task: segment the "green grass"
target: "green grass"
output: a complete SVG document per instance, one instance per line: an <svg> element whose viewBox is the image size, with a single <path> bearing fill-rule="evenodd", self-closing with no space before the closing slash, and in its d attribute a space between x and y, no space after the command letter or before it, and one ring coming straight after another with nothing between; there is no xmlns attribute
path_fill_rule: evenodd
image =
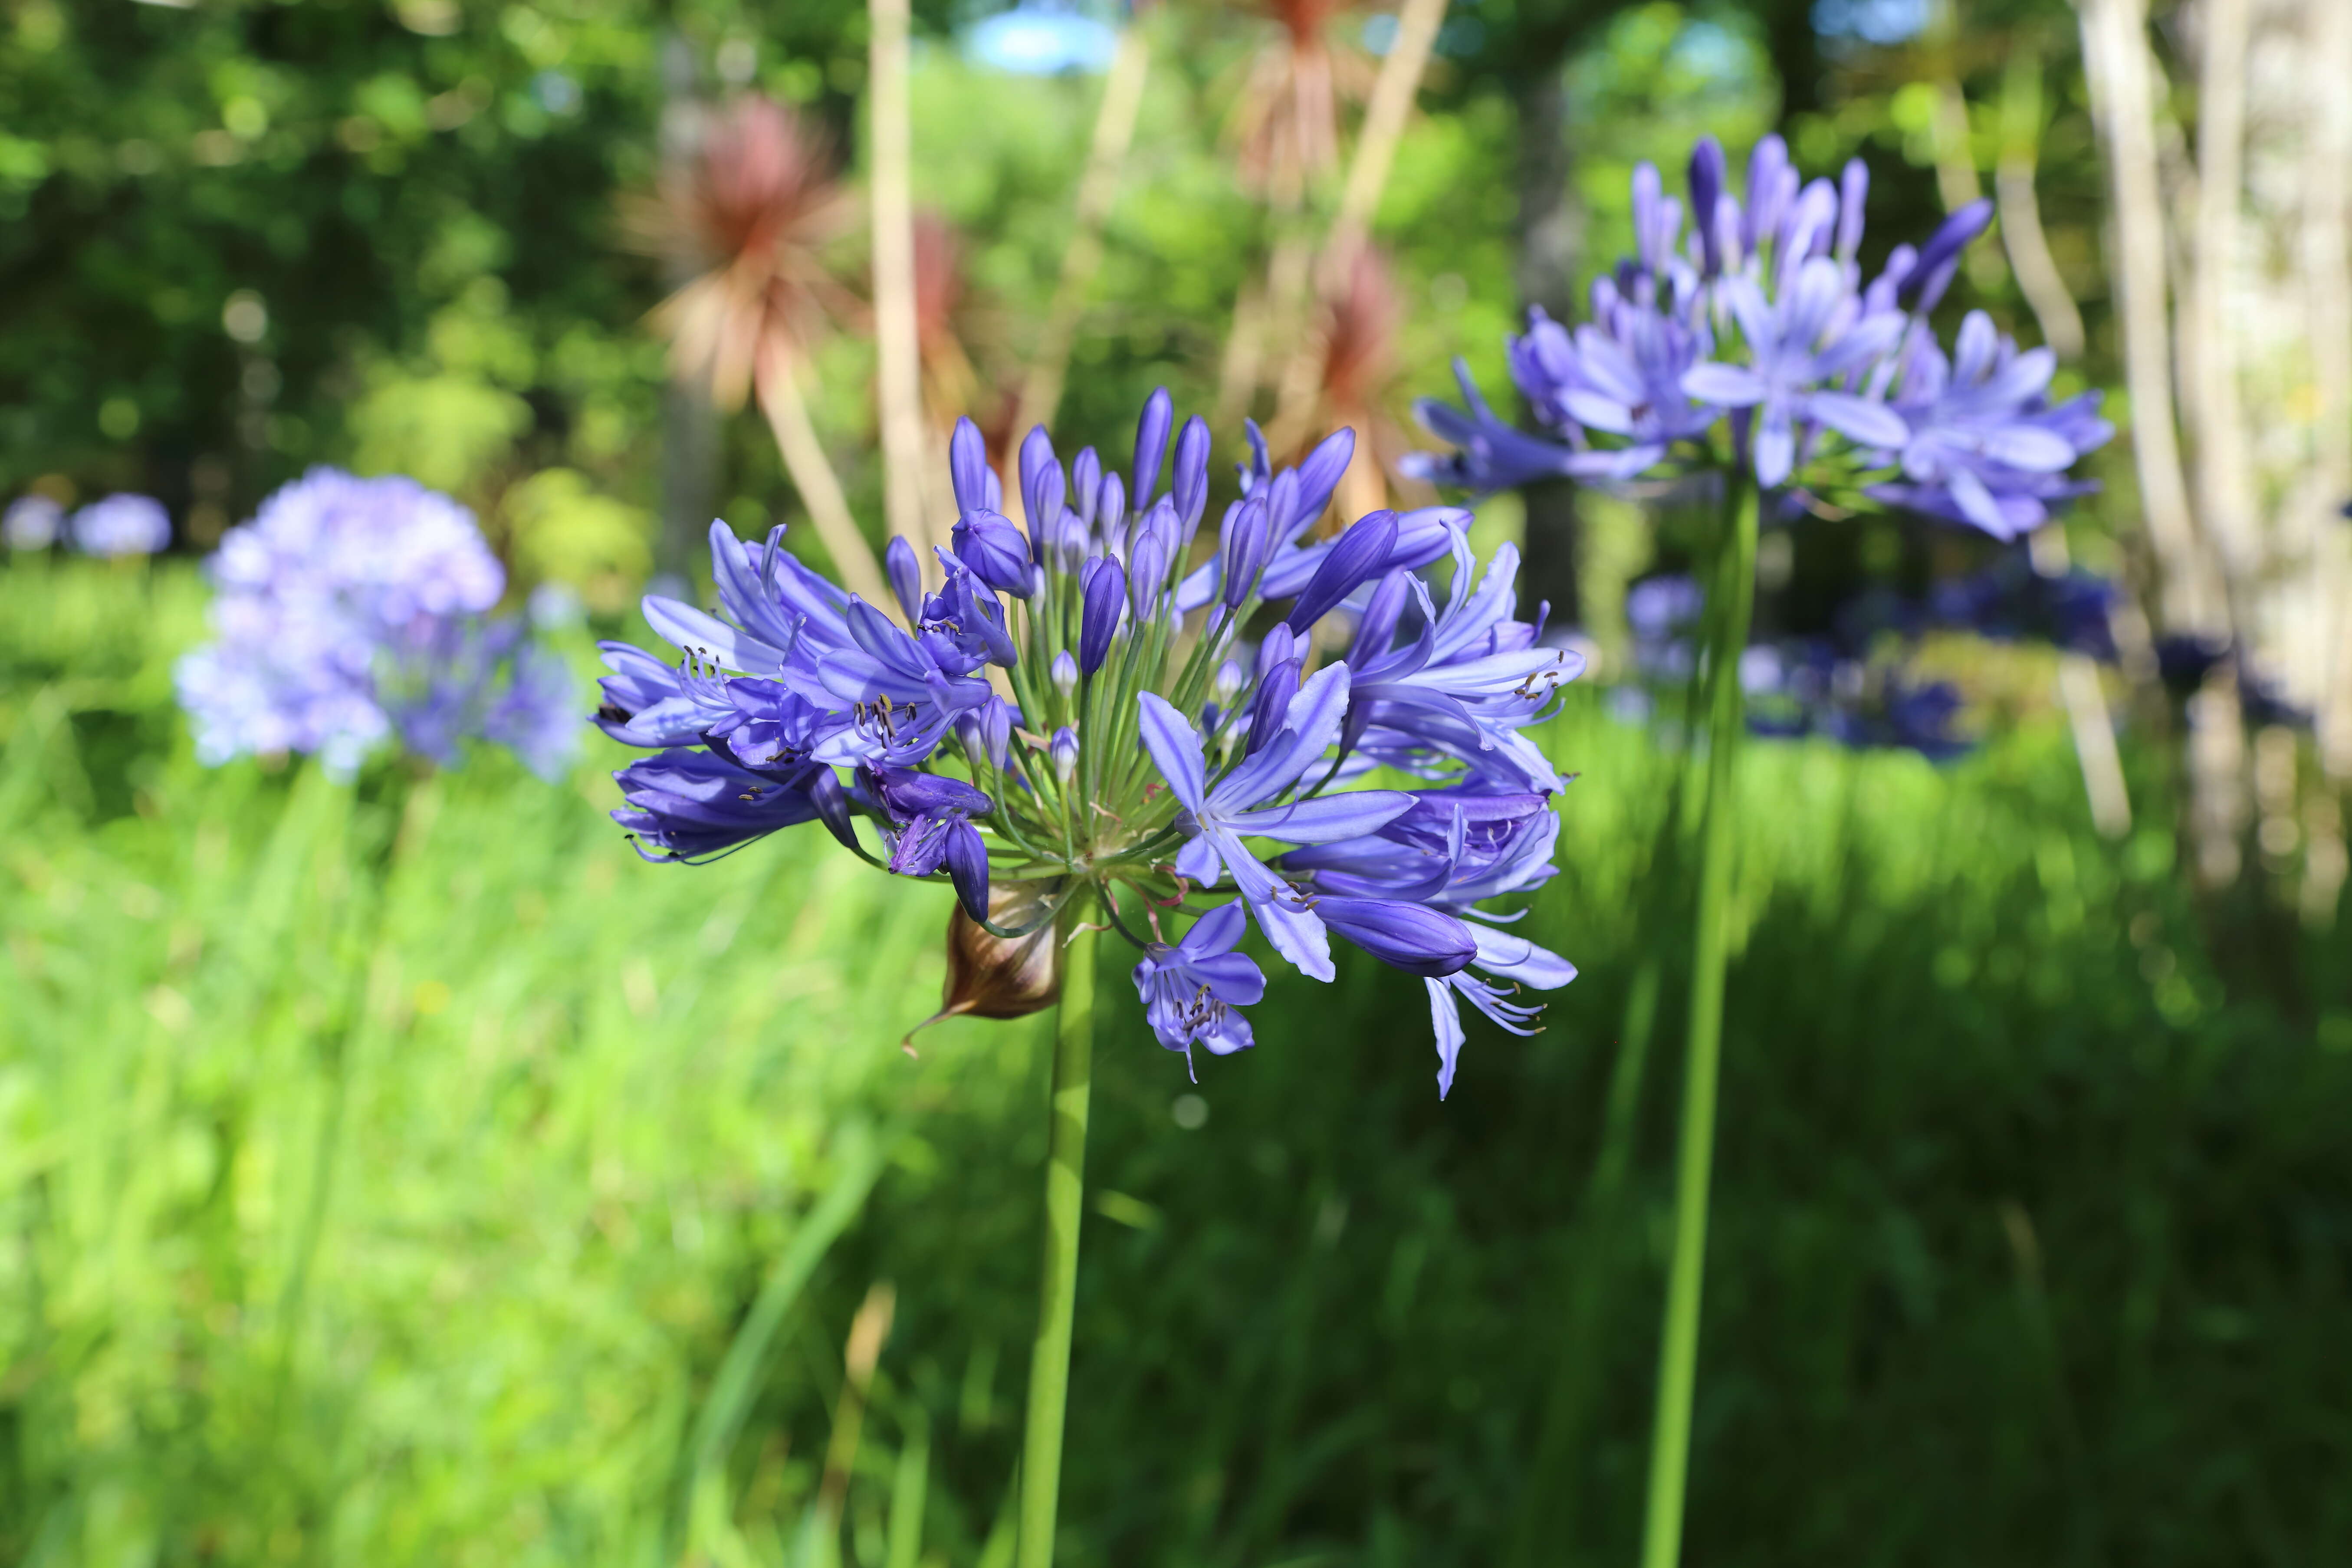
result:
<svg viewBox="0 0 2352 1568"><path fill-rule="evenodd" d="M0 1557L26 1563L752 1563L823 1560L810 1520L856 1306L884 1279L898 1301L847 1499L841 1551L868 1568L1000 1564L1034 1294L1045 1037L1038 1024L950 1024L895 1048L937 998L946 894L887 880L808 834L695 871L640 865L608 822L602 756L551 788L491 754L431 779L383 768L341 789L307 768L197 767L169 700L169 658L202 627L194 574L17 563L0 575ZM2259 894L2201 907L2178 888L2161 826L2113 847L2089 835L2063 735L2030 730L1954 768L1780 744L1749 747L1686 1561L1712 1564L2308 1563L2352 1557L2352 978L2340 937L2304 934ZM1629 1563L1637 1535L1670 1161L1675 1052L1653 1044L1620 1223L1580 1220L1631 979L1653 952L1664 975L1656 1042L1678 1038L1684 875L1658 837L1675 760L1580 705L1551 733L1573 785L1560 864L1531 927L1585 968L1533 1042L1475 1030L1452 1100L1440 1106L1419 984L1349 963L1334 987L1277 979L1249 1056L1204 1065L1197 1091L1144 1035L1124 973L1105 973L1064 1508L1064 1561L1074 1565L1494 1564L1530 1505L1544 1563ZM1556 1385L1580 1390L1561 1473L1528 1473ZM2137 757L2143 824L2163 821L2161 770ZM1193 1091L1210 1110L1195 1131L1171 1114Z"/></svg>

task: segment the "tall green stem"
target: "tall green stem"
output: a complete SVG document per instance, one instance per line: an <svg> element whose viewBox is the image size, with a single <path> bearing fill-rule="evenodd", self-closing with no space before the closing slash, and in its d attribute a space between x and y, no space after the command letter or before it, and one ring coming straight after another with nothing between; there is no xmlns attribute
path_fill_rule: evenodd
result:
<svg viewBox="0 0 2352 1568"><path fill-rule="evenodd" d="M1091 1079L1096 942L1090 900L1074 899L1063 920L1063 974L1055 1032L1039 1314L1034 1343L1020 1488L1017 1568L1049 1568L1053 1561L1071 1348Z"/></svg>
<svg viewBox="0 0 2352 1568"><path fill-rule="evenodd" d="M1708 739L1685 1078L1679 1139L1673 1254L1662 1337L1642 1568L1676 1568L1685 1510L1717 1105L1735 820L1734 765L1745 722L1738 667L1751 620L1759 503L1755 488L1740 474L1726 476L1725 521L1708 605Z"/></svg>

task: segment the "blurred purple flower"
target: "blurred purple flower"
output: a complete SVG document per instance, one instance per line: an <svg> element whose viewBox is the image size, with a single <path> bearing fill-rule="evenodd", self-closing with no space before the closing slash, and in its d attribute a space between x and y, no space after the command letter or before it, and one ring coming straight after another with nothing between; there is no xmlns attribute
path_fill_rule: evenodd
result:
<svg viewBox="0 0 2352 1568"><path fill-rule="evenodd" d="M2100 395L2093 391L2053 407L2045 395L2057 362L2046 347L2021 353L1981 310L1965 318L1950 360L1924 333L1914 337L1893 405L1909 426L1904 440L1883 444L1898 451L1904 479L1869 487L1873 497L1923 514L1973 525L2003 541L2014 540L2049 520L2049 502L2086 492L2095 486L2064 477L2082 456L2111 439L2114 428L2097 415Z"/></svg>
<svg viewBox="0 0 2352 1568"><path fill-rule="evenodd" d="M169 516L160 502L144 495L117 492L80 509L72 515L67 532L72 547L80 553L107 558L153 554L168 547L172 532Z"/></svg>
<svg viewBox="0 0 2352 1568"><path fill-rule="evenodd" d="M12 501L0 520L0 536L11 551L43 551L57 542L63 532L65 515L62 507L54 500L37 493L28 493Z"/></svg>
<svg viewBox="0 0 2352 1568"><path fill-rule="evenodd" d="M1748 277L1731 278L1724 286L1726 304L1739 326L1748 363L1701 363L1684 374L1681 385L1691 395L1724 407L1753 410L1752 460L1758 483L1770 489L1787 482L1796 465L1801 424L1824 425L1863 447L1898 446L1908 435L1904 420L1885 404L1841 388L1887 353L1903 333L1904 319L1892 312L1864 313L1848 280L1833 259L1812 258L1801 264L1789 294L1776 303Z"/></svg>
<svg viewBox="0 0 2352 1568"><path fill-rule="evenodd" d="M2121 593L2115 584L2078 568L2053 577L2039 574L2021 552L2011 551L1984 570L1936 586L1929 600L1933 617L1939 624L1998 640L2034 639L2110 663L2118 657L2109 619Z"/></svg>
<svg viewBox="0 0 2352 1568"><path fill-rule="evenodd" d="M349 777L370 751L390 738L447 764L457 761L458 742L476 735L509 745L541 776L559 776L577 745L576 700L568 666L530 638L524 622L487 616L504 591L504 574L463 507L404 478L363 479L320 468L270 496L252 521L231 530L206 567L217 592L211 611L215 638L184 657L175 672L180 700L194 725L199 759L215 766L240 754L315 752L333 776Z"/></svg>

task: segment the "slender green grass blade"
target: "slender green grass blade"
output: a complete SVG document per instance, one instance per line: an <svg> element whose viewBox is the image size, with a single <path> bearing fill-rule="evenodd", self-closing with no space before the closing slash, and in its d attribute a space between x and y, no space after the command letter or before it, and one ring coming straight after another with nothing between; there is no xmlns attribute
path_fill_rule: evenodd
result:
<svg viewBox="0 0 2352 1568"><path fill-rule="evenodd" d="M773 1338L821 1260L861 1209L897 1141L897 1129L878 1136L860 1121L841 1130L842 1164L831 1185L808 1213L775 1260L751 1310L734 1336L696 1422L688 1445L684 1501L689 1501L700 1477L719 1465L736 1436L759 1387L760 1375Z"/></svg>

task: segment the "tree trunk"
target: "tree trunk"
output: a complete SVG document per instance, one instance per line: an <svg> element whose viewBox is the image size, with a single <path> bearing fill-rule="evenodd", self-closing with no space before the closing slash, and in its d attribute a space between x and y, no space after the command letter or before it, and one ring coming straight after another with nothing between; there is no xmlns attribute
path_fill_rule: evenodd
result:
<svg viewBox="0 0 2352 1568"><path fill-rule="evenodd" d="M1575 271L1582 241L1582 216L1570 184L1573 169L1567 134L1564 61L1519 79L1514 88L1519 135L1516 173L1517 198L1516 281L1522 307L1539 307L1559 321L1572 318ZM1525 488L1524 564L1519 584L1524 615L1546 602L1563 625L1581 622L1578 579L1579 531L1573 486L1563 480Z"/></svg>

